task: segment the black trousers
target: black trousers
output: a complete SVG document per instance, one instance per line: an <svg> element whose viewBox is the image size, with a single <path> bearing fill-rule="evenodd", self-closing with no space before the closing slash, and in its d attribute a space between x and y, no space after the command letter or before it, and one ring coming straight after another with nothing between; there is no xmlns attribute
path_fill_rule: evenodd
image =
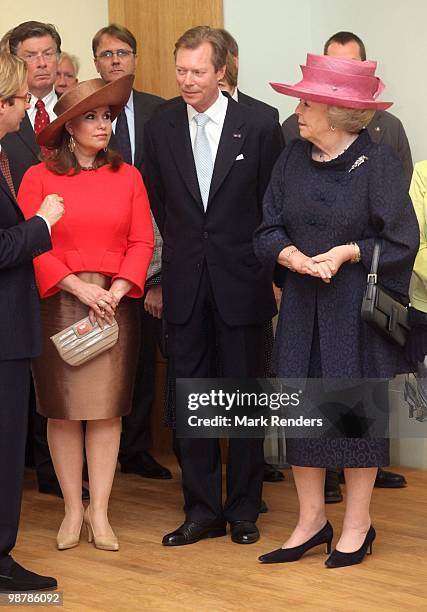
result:
<svg viewBox="0 0 427 612"><path fill-rule="evenodd" d="M38 485L51 484L58 484L49 448L47 437L47 418L39 414L36 409L36 402L33 384L31 382L30 405L30 427L29 438L31 435L31 440L33 447L33 455L37 478Z"/></svg>
<svg viewBox="0 0 427 612"><path fill-rule="evenodd" d="M28 359L0 361L0 505L0 573L9 569L12 563L10 553L16 542L20 516L28 416L28 403L30 379L30 364Z"/></svg>
<svg viewBox="0 0 427 612"><path fill-rule="evenodd" d="M140 351L133 396L132 412L122 419L122 431L119 456L119 461L124 463L130 461L142 452L150 449L152 445L151 428L151 415L155 392L155 379L157 346L160 346L162 327L162 321L152 316L144 309L143 300L140 300L140 308L141 334Z"/></svg>
<svg viewBox="0 0 427 612"><path fill-rule="evenodd" d="M263 477L263 439L229 439L227 470L227 488L225 504L222 504L222 472L219 439L184 439L176 438L182 473L182 484L185 503L184 508L187 520L201 523L218 519L224 519L230 522L238 520L256 521L260 507ZM264 376L265 324L257 326L228 326L222 319L216 306L207 270L205 269L191 317L188 322L182 325L168 324L168 347L170 363L170 375L174 378L203 378L217 376L217 355L221 368L221 376L241 378Z"/></svg>

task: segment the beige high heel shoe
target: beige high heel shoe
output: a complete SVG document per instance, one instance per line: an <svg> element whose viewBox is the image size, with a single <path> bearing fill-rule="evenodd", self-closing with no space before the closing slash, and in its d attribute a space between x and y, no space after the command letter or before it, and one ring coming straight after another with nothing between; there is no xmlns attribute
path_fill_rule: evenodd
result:
<svg viewBox="0 0 427 612"><path fill-rule="evenodd" d="M62 535L61 532L61 527L57 535L56 542L58 550L64 550L73 548L79 545L80 538L83 521L83 517L81 522L79 530L73 533L69 533Z"/></svg>
<svg viewBox="0 0 427 612"><path fill-rule="evenodd" d="M93 542L96 548L103 550L112 551L119 551L119 543L117 538L114 534L110 535L98 536L94 534L94 531L91 523L89 511L89 506L85 509L84 517L84 521L87 531L88 542L91 543Z"/></svg>

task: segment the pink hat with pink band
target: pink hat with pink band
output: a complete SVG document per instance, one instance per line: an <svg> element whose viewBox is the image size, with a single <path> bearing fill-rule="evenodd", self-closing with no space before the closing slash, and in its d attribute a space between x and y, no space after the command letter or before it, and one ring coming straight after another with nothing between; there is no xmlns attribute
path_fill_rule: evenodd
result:
<svg viewBox="0 0 427 612"><path fill-rule="evenodd" d="M373 109L377 110L388 108L394 103L376 100L378 96L382 93L385 87L381 79L374 74L377 66L377 61L367 61L349 60L323 55L307 54L306 65L301 65L303 77L301 81L293 85L278 83L269 83L276 91L285 95L341 107L361 109Z"/></svg>

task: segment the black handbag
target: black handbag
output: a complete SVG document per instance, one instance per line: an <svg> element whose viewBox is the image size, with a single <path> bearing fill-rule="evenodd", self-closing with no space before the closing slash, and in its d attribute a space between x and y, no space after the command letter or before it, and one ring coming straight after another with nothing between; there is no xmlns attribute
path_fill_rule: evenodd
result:
<svg viewBox="0 0 427 612"><path fill-rule="evenodd" d="M381 248L380 242L376 241L374 247L370 272L367 277L367 284L361 308L361 319L373 328L387 337L392 341L403 347L405 345L410 328L409 319L409 310L384 290L378 283L378 266Z"/></svg>

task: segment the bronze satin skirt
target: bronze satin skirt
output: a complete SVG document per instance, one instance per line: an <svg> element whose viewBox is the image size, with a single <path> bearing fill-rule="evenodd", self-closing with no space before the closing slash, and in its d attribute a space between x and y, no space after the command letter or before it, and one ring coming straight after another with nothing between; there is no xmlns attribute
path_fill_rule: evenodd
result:
<svg viewBox="0 0 427 612"><path fill-rule="evenodd" d="M121 301L115 315L119 328L119 339L114 347L82 365L74 367L69 365L62 360L49 337L88 315L89 308L68 292L61 291L56 294L41 301L41 311L43 334L43 353L31 362L36 394L38 412L48 418L71 420L86 420L107 419L128 415L131 410L134 381L136 373L139 345L139 329L138 300L124 297ZM83 280L108 288L111 283L111 279L99 273L86 272L77 274Z"/></svg>

